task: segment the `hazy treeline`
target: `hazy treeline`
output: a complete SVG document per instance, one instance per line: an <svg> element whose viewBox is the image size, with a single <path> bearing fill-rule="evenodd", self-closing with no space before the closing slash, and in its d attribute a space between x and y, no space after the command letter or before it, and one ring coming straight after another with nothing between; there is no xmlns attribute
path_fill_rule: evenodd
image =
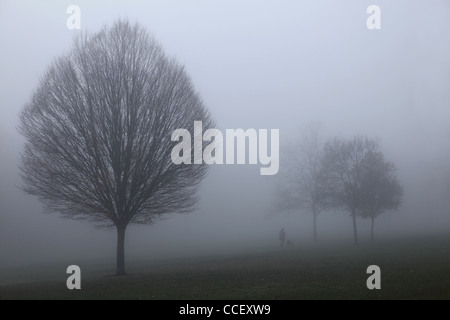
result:
<svg viewBox="0 0 450 320"><path fill-rule="evenodd" d="M278 201L274 210L283 211L298 211L302 209L312 212L313 218L313 237L317 242L317 217L321 211L329 210L342 209L349 213L352 219L354 243L358 243L356 216L371 219L371 239L374 240L374 221L377 216L389 210L395 210L399 208L403 194L403 190L396 175L396 168L394 164L386 160L377 141L363 136L356 136L349 139L335 138L324 141L317 125L311 125L300 136L299 140L285 146L284 155L284 162L285 166L281 175L278 188Z"/></svg>

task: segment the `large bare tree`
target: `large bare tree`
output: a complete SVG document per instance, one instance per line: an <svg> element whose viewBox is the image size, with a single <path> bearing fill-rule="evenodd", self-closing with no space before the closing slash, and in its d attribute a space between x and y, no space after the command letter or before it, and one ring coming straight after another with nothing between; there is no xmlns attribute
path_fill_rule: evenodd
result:
<svg viewBox="0 0 450 320"><path fill-rule="evenodd" d="M203 121L203 129L212 126L211 119L184 68L174 60L167 57L158 43L138 24L133 25L126 21L118 21L111 27L105 27L96 34L77 36L70 51L53 62L41 80L39 86L20 116L20 130L26 139L21 166L25 191L38 197L49 211L60 213L66 218L94 221L98 227L115 227L117 231L117 275L125 274L124 240L126 227L131 223L150 224L163 214L188 212L192 210L196 202L198 185L206 173L206 165L174 165L171 160L171 149L177 142L171 141L171 133L178 128L184 128L193 133L194 120Z"/></svg>

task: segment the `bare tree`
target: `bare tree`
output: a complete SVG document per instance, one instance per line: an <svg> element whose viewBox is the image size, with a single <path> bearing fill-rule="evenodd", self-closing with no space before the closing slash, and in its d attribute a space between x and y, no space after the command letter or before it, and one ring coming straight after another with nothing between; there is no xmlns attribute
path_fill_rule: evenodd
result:
<svg viewBox="0 0 450 320"><path fill-rule="evenodd" d="M347 140L336 138L326 143L325 147L323 164L324 176L326 177L327 193L335 207L342 207L349 211L352 218L353 225L354 243L357 244L357 233L356 216L363 206L361 198L361 190L364 182L365 174L364 170L370 167L365 163L371 154L379 151L379 143L364 137L356 137L352 139Z"/></svg>
<svg viewBox="0 0 450 320"><path fill-rule="evenodd" d="M384 160L384 155L380 152L374 152L369 154L365 161L364 176L362 180L360 203L360 210L359 215L364 218L371 218L371 240L374 241L374 219L380 214L389 210L397 210L401 203L401 199L403 194L403 190L395 174L396 170L395 165Z"/></svg>
<svg viewBox="0 0 450 320"><path fill-rule="evenodd" d="M126 21L118 21L111 28L105 27L96 34L77 37L70 52L54 61L42 79L30 102L25 107L20 117L20 130L26 139L21 166L25 191L38 197L50 212L59 212L66 218L93 221L98 227L115 227L117 231L117 275L125 274L124 240L126 227L131 223L150 224L163 214L190 212L198 200L196 194L200 182L206 173L206 165L174 165L171 160L171 150L176 142L171 141L171 133L179 127L193 131L194 120L203 121L203 128L211 126L212 122L183 67L173 60L166 57L160 45L139 24L133 25Z"/></svg>
<svg viewBox="0 0 450 320"><path fill-rule="evenodd" d="M317 228L317 217L320 212L330 207L325 191L325 181L322 175L322 171L323 142L318 124L311 124L302 132L299 140L285 147L283 156L284 168L280 174L280 182L278 188L278 202L276 206L276 210L281 211L292 211L305 210L312 213L313 221L313 237L314 241L318 241Z"/></svg>

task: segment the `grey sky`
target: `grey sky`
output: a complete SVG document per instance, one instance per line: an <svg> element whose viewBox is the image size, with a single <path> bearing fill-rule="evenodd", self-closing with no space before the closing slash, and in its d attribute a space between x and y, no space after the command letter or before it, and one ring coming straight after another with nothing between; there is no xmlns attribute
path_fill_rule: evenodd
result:
<svg viewBox="0 0 450 320"><path fill-rule="evenodd" d="M69 250L80 256L96 256L96 251L114 254L115 232L97 231L87 223L60 220L57 215L43 215L39 202L16 189L20 181L16 165L23 141L16 131L18 114L37 86L40 77L54 58L70 49L72 38L78 31L66 29L66 8L73 3L81 8L81 32L95 32L118 18L127 18L146 26L168 53L184 64L202 98L221 128L279 128L281 143L296 133L299 127L312 121L321 121L328 136L363 134L380 139L387 158L398 166L400 178L405 188L404 204L399 212L386 214L379 218L377 232L394 234L398 231L447 230L450 226L450 89L450 1L293 1L256 0L250 1L162 1L68 1L1 1L0 6L0 109L0 174L0 266L19 263L32 263L47 255L56 257ZM252 238L272 240L282 225L289 226L287 232L306 241L311 232L309 215L265 218L271 197L273 178L259 176L259 167L222 166L213 168L204 182L198 211L185 216L175 216L149 227L137 227L127 235L127 247L139 246L150 253L158 251L156 244L166 244L165 248L197 248L208 243L226 244ZM319 218L319 235L350 234L350 220L346 215L329 213ZM382 29L371 31L366 28L366 7L374 3L381 7ZM366 221L360 221L361 229L365 231Z"/></svg>

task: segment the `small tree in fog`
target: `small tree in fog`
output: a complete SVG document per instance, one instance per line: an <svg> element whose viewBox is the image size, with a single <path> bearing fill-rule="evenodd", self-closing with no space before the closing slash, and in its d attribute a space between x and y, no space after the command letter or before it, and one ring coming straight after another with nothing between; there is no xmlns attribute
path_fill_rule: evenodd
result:
<svg viewBox="0 0 450 320"><path fill-rule="evenodd" d="M401 203L403 192L402 188L395 174L396 169L392 163L385 161L382 152L373 152L368 155L364 162L363 178L362 179L359 209L359 215L364 218L369 218L371 221L371 240L374 241L374 221L377 216L382 213L391 210L397 210Z"/></svg>
<svg viewBox="0 0 450 320"><path fill-rule="evenodd" d="M357 137L347 140L336 138L327 142L324 149L323 168L323 173L327 181L327 194L332 200L335 207L341 207L350 212L353 224L354 243L357 244L357 232L356 217L359 211L362 207L361 196L361 189L364 182L365 175L364 171L367 167L365 163L368 157L371 153L378 152L379 147L377 142L364 137Z"/></svg>
<svg viewBox="0 0 450 320"><path fill-rule="evenodd" d="M325 181L323 177L322 171L323 144L318 125L311 125L304 131L303 131L299 140L286 146L284 151L283 158L284 165L280 173L280 181L278 187L278 196L276 208L277 211L294 211L305 210L311 213L313 218L313 237L314 241L318 241L317 228L317 217L319 213L330 207L325 191Z"/></svg>
<svg viewBox="0 0 450 320"><path fill-rule="evenodd" d="M117 275L125 274L124 240L126 227L131 223L150 224L163 214L190 212L197 201L196 192L199 184L206 172L206 165L174 165L171 160L171 150L176 142L171 142L171 133L178 128L192 128L195 120L203 121L203 128L211 126L210 118L184 69L176 62L166 57L160 45L139 25L131 25L125 21L118 21L110 28L104 28L96 34L77 37L70 53L55 60L42 79L30 102L25 107L20 118L20 130L26 139L21 168L25 184L24 190L40 199L50 211L59 212L66 218L92 221L101 227L115 227L117 231Z"/></svg>

